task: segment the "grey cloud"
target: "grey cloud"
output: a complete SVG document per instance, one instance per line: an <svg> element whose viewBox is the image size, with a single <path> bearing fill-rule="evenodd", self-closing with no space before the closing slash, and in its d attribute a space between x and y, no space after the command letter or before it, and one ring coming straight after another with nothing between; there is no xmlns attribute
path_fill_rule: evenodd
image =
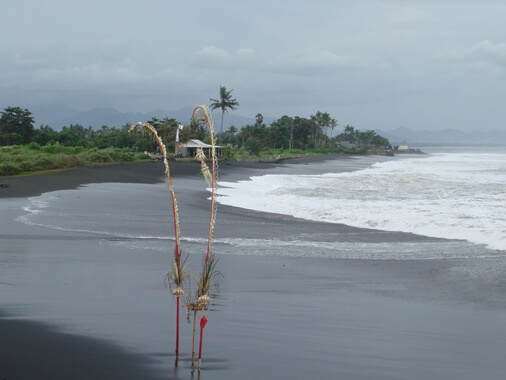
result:
<svg viewBox="0 0 506 380"><path fill-rule="evenodd" d="M53 86L74 87L96 85L107 85L117 83L131 84L141 81L143 77L137 71L137 65L129 58L120 58L116 57L112 60L99 54L93 54L87 55L82 52L76 52L66 49L58 49L58 51L40 51L24 56L18 55L6 75L10 83L20 86L24 84L28 86L32 83Z"/></svg>
<svg viewBox="0 0 506 380"><path fill-rule="evenodd" d="M466 52L466 57L473 61L478 61L491 64L496 65L506 70L506 43L501 43L495 44L487 40L484 40L474 46Z"/></svg>
<svg viewBox="0 0 506 380"><path fill-rule="evenodd" d="M192 66L200 68L202 67L212 69L223 71L233 69L245 68L254 64L256 58L254 49L248 48L241 48L236 51L230 52L212 45L203 47L193 54L191 61Z"/></svg>
<svg viewBox="0 0 506 380"><path fill-rule="evenodd" d="M329 0L236 2L224 0L219 7L205 0L186 2L151 1L143 2L112 0L107 2L77 3L60 0L37 1L22 0L5 4L4 14L24 14L23 26L13 17L0 24L0 98L4 102L0 106L60 103L82 110L98 106L115 106L121 111L148 112L156 108L176 109L188 105L200 104L217 95L220 84L234 89L234 95L241 104L236 114L252 116L259 112L266 116L279 117L285 114L307 116L317 110L327 111L342 122L365 128L403 125L409 127L438 128L438 124L465 129L479 128L478 120L487 120L492 128L506 128L506 114L498 104L505 94L506 46L504 42L506 3L498 1L475 2L468 0L435 1L366 0L339 2Z"/></svg>
<svg viewBox="0 0 506 380"><path fill-rule="evenodd" d="M275 59L265 65L266 69L274 72L294 75L307 76L319 76L330 73L359 67L362 65L358 60L323 49L314 49L292 52L277 56Z"/></svg>

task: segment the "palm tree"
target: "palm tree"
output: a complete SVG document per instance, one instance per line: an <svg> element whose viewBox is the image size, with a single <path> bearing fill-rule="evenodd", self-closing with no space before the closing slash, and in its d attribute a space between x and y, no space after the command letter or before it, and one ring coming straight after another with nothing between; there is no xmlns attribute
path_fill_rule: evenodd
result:
<svg viewBox="0 0 506 380"><path fill-rule="evenodd" d="M226 135L227 139L227 143L234 143L235 138L234 140L235 135L238 131L238 129L233 125L231 125Z"/></svg>
<svg viewBox="0 0 506 380"><path fill-rule="evenodd" d="M333 130L338 126L338 123L333 117L330 121L330 125L331 133L329 143L329 148L331 147L333 134Z"/></svg>
<svg viewBox="0 0 506 380"><path fill-rule="evenodd" d="M357 133L357 132L354 127L348 124L344 127L344 135L353 138L355 141Z"/></svg>
<svg viewBox="0 0 506 380"><path fill-rule="evenodd" d="M313 134L315 148L318 148L324 145L324 142L327 136L327 128L329 127L331 120L329 113L325 112L317 111L315 115L311 115L310 117L314 127L314 136Z"/></svg>
<svg viewBox="0 0 506 380"><path fill-rule="evenodd" d="M226 87L220 85L220 100L211 98L209 99L213 102L210 106L212 110L216 109L221 108L222 112L220 131L218 138L218 141L221 141L224 116L224 112L228 112L228 109L235 110L239 104L236 99L231 97L231 92L234 90L227 91Z"/></svg>

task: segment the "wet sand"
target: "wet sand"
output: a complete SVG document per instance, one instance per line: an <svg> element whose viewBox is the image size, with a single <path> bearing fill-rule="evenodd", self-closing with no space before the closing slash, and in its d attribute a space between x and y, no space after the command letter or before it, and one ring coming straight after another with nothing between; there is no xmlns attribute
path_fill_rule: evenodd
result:
<svg viewBox="0 0 506 380"><path fill-rule="evenodd" d="M150 358L140 356L124 350L119 347L100 340L68 333L63 333L55 328L45 324L26 320L12 319L5 315L0 314L0 379L75 379L79 378L100 379L125 379L164 378L149 367Z"/></svg>
<svg viewBox="0 0 506 380"><path fill-rule="evenodd" d="M303 257L285 257L282 253L259 256L249 252L220 256L220 289L207 315L209 320L205 333L202 379L325 379L503 379L506 372L506 296L504 279L494 281L466 275L466 268L505 271L503 259L477 260L346 260ZM162 281L171 258L162 252L141 253L123 249L98 235L52 230L15 222L25 198L49 191L74 188L85 183L115 182L134 183L157 183L163 181L163 169L159 162L91 168L45 176L8 178L10 188L0 190L0 264L0 379L37 379L98 378L192 379L198 376L191 368L191 324L182 324L181 358L178 368L174 366L174 302ZM220 206L216 237L241 237L308 234L334 234L361 241L410 242L439 241L409 234L389 233L307 221ZM206 205L202 190L193 190L199 167L191 163L175 163L171 169L179 187L184 190L178 197L179 206L186 211L182 225L190 235L202 229L195 217ZM257 163L223 164L221 168L222 179L226 181L243 179L266 171L277 172L279 165Z"/></svg>
<svg viewBox="0 0 506 380"><path fill-rule="evenodd" d="M51 191L69 189L74 189L84 184L109 182L128 183L140 183L153 184L164 180L164 170L162 162L158 161L149 162L117 164L87 167L43 175L28 175L9 177L0 177L0 183L7 185L0 188L0 198L23 197L34 196ZM309 156L271 162L245 161L221 161L223 172L232 178L245 179L251 170L260 173L265 170L281 166L285 163L296 164L306 164L312 162L320 162L337 156ZM198 177L200 173L200 164L196 162L182 161L170 161L171 174L174 178L181 177ZM348 160L351 156L340 156L339 159Z"/></svg>

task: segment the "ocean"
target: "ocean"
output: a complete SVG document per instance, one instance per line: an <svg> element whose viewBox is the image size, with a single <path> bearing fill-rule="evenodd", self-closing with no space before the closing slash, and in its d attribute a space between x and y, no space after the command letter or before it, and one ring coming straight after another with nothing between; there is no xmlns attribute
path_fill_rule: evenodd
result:
<svg viewBox="0 0 506 380"><path fill-rule="evenodd" d="M446 153L436 153L374 163L371 167L351 172L336 172L341 162L334 160L325 162L325 172L321 174L279 175L267 174L236 183L221 183L220 203L259 211L287 215L309 220L343 224L356 227L390 231L406 232L431 237L464 240L498 251L499 255L506 254L506 153L477 151L471 152L450 152L456 149L447 149Z"/></svg>
<svg viewBox="0 0 506 380"><path fill-rule="evenodd" d="M220 181L219 203L237 208L274 214L306 220L375 230L380 233L373 239L365 239L359 231L352 233L333 233L332 228L321 231L310 229L295 234L273 231L260 235L237 236L227 234L225 227L217 234L214 249L221 254L275 255L356 259L411 260L494 257L506 256L506 154L500 150L439 149L429 154L392 157L378 156L343 158L305 165L292 164L237 182ZM53 192L30 198L18 222L52 229L104 235L103 243L134 249L165 251L172 245L170 202L167 189L163 183L154 185L106 183L86 185L79 189ZM181 209L183 246L191 252L202 250L206 240L206 215L185 224L185 210ZM439 238L390 242L382 239L381 232L402 232L424 237ZM223 221L218 210L218 228ZM178 194L177 178L174 185Z"/></svg>

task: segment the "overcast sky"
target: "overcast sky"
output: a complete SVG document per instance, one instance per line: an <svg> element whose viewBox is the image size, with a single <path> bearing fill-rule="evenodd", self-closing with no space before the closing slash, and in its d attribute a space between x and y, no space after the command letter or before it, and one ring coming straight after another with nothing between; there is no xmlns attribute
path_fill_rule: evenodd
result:
<svg viewBox="0 0 506 380"><path fill-rule="evenodd" d="M146 112L156 109L176 110L182 107L210 103L209 98L219 97L219 85L225 85L240 104L235 114L250 117L260 113L277 118L283 115L307 117L319 110L329 112L341 125L350 124L360 129L391 129L402 126L412 129L506 130L506 0L422 0L316 1L282 0L229 1L191 0L178 1L80 0L4 0L1 7L0 40L0 106L66 105L83 111L99 106L116 108L121 111Z"/></svg>

